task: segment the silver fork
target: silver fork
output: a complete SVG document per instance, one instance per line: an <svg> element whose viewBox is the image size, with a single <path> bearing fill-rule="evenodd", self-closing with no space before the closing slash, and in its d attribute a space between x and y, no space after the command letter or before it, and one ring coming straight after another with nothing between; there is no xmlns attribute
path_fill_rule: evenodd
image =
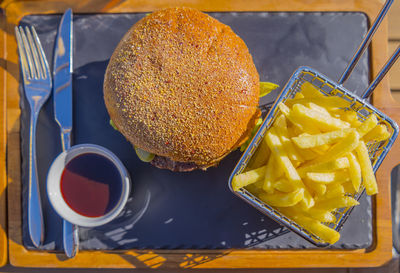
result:
<svg viewBox="0 0 400 273"><path fill-rule="evenodd" d="M28 211L28 225L30 237L34 245L38 247L43 243L44 237L44 226L37 171L36 154L36 126L39 113L41 108L48 98L51 92L52 83L48 65L46 58L37 34L33 25L31 28L25 27L25 32L22 27L15 27L15 31L20 59L20 63L22 72L25 95L29 103L31 111L30 118L29 141L29 188Z"/></svg>

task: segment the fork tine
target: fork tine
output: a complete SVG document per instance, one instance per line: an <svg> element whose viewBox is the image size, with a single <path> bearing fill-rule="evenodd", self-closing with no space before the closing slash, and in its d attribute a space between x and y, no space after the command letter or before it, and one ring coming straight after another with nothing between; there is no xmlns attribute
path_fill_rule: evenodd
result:
<svg viewBox="0 0 400 273"><path fill-rule="evenodd" d="M35 44L30 30L26 25L25 30L26 34L29 42L32 55L33 59L34 67L35 65L36 73L38 78L43 78L42 75L43 74L42 71L39 59L38 51L36 46L36 42Z"/></svg>
<svg viewBox="0 0 400 273"><path fill-rule="evenodd" d="M49 78L49 69L47 61L47 59L44 52L40 41L36 31L34 27L32 25L31 31L32 29L33 38L35 42L36 46L36 47L38 50L39 55L40 63L43 73L43 77L45 80L48 76Z"/></svg>
<svg viewBox="0 0 400 273"><path fill-rule="evenodd" d="M24 44L23 44L21 35L19 30L18 27L15 27L15 31L18 48L19 53L20 57L20 61L21 67L23 73L22 74L25 81L28 76L29 78L30 73L29 66L28 66L26 54L24 48Z"/></svg>
<svg viewBox="0 0 400 273"><path fill-rule="evenodd" d="M31 50L25 34L24 30L21 26L19 27L22 40L22 41L24 45L25 52L27 57L28 65L30 72L30 77L32 78L36 78L36 72L33 62Z"/></svg>

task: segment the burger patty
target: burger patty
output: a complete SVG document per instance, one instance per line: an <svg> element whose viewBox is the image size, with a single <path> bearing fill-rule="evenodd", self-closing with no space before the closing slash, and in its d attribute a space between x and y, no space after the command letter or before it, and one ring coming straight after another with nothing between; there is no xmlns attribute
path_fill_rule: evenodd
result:
<svg viewBox="0 0 400 273"><path fill-rule="evenodd" d="M152 165L161 169L168 169L172 171L185 172L187 172L195 170L200 168L201 167L192 162L180 162L174 161L166 157L156 155L152 161L150 162Z"/></svg>

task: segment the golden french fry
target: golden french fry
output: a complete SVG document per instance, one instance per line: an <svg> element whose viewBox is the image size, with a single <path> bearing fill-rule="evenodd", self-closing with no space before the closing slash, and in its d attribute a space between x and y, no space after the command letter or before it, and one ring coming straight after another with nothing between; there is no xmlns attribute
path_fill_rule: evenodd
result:
<svg viewBox="0 0 400 273"><path fill-rule="evenodd" d="M274 126L279 136L283 146L290 159L291 159L293 163L297 163L304 162L304 160L298 152L289 138L289 137L286 120L285 116L281 114L282 115L279 115L275 121L273 126Z"/></svg>
<svg viewBox="0 0 400 273"><path fill-rule="evenodd" d="M293 111L288 108L287 106L282 103L281 102L278 106L281 111L290 122L299 129L303 132L314 134L320 133L320 130L311 122L293 114Z"/></svg>
<svg viewBox="0 0 400 273"><path fill-rule="evenodd" d="M339 239L340 238L340 234L336 231L324 225L317 220L311 218L297 213L289 209L291 208L279 208L280 211L289 218L291 219L302 227L319 237L324 241L329 243L332 244L336 243Z"/></svg>
<svg viewBox="0 0 400 273"><path fill-rule="evenodd" d="M328 149L329 151L330 145L326 144L316 147L311 148L311 150L320 155L324 154Z"/></svg>
<svg viewBox="0 0 400 273"><path fill-rule="evenodd" d="M305 212L304 212L306 216L312 218L321 222L327 222L325 223L335 222L336 220L336 218L330 211L318 209L316 209L311 212L313 213Z"/></svg>
<svg viewBox="0 0 400 273"><path fill-rule="evenodd" d="M247 190L254 195L257 196L262 192L263 192L262 185L263 187L263 180L260 180L256 182L245 186L246 191Z"/></svg>
<svg viewBox="0 0 400 273"><path fill-rule="evenodd" d="M288 126L288 130L289 138L295 137L300 135L304 133L304 131L303 131L296 126L295 125L294 126L291 122L287 124Z"/></svg>
<svg viewBox="0 0 400 273"><path fill-rule="evenodd" d="M361 169L361 170L363 181L362 181L366 189L366 194L371 195L378 193L378 189L376 180L367 148L364 142L365 141L360 141L356 149L355 148L356 153Z"/></svg>
<svg viewBox="0 0 400 273"><path fill-rule="evenodd" d="M234 176L232 180L232 187L234 191L238 191L239 189L248 185L256 182L263 179L265 177L266 167L267 166L263 166L254 170L248 171Z"/></svg>
<svg viewBox="0 0 400 273"><path fill-rule="evenodd" d="M299 203L299 204L303 210L307 210L313 207L315 203L313 196L310 193L307 188L304 188L304 194L303 198Z"/></svg>
<svg viewBox="0 0 400 273"><path fill-rule="evenodd" d="M265 192L270 193L274 193L273 182L275 180L275 176L274 174L276 166L277 166L276 161L273 156L274 155L271 155L266 166L266 168L263 186L262 187Z"/></svg>
<svg viewBox="0 0 400 273"><path fill-rule="evenodd" d="M373 141L377 141L377 142L385 140L389 138L390 137L390 133L388 132L387 127L383 124L379 124L369 132L363 137L365 142Z"/></svg>
<svg viewBox="0 0 400 273"><path fill-rule="evenodd" d="M353 186L355 191L358 192L359 189L361 184L362 179L361 172L361 168L359 163L357 160L357 159L353 153L349 153L347 156L349 163L350 166L349 171L350 176L351 180Z"/></svg>
<svg viewBox="0 0 400 273"><path fill-rule="evenodd" d="M327 186L321 183L316 183L306 179L302 182L305 184L309 191L314 192L317 197L325 194L327 189Z"/></svg>
<svg viewBox="0 0 400 273"><path fill-rule="evenodd" d="M288 179L298 187L304 187L303 182L302 184L301 179L292 163L287 155L279 138L274 127L271 127L265 136L268 145L272 153L276 158L280 167L281 167L285 174Z"/></svg>
<svg viewBox="0 0 400 273"><path fill-rule="evenodd" d="M297 137L294 137L291 139L298 147L303 148L311 148L333 143L337 142L347 136L350 132L354 130L355 129L349 128L345 128L347 129L342 129L325 133L314 135L306 135L304 134Z"/></svg>
<svg viewBox="0 0 400 273"><path fill-rule="evenodd" d="M296 204L302 200L304 195L304 188L300 188L290 193L274 192L273 194L261 193L259 194L259 198L264 202L269 205L276 207L288 207L292 206Z"/></svg>
<svg viewBox="0 0 400 273"><path fill-rule="evenodd" d="M293 99L300 99L304 98L304 95L300 93L296 93Z"/></svg>
<svg viewBox="0 0 400 273"><path fill-rule="evenodd" d="M305 82L301 85L300 89L301 91L300 93L306 98L324 97L326 97L319 91L320 90L311 83L309 82Z"/></svg>
<svg viewBox="0 0 400 273"><path fill-rule="evenodd" d="M376 115L372 114L357 128L358 134L359 132L359 137L361 138L370 131L377 126L378 122Z"/></svg>
<svg viewBox="0 0 400 273"><path fill-rule="evenodd" d="M340 110L342 111L340 117L341 115L341 119L350 123L353 128L358 128L362 123L358 118L357 114L355 111L351 110Z"/></svg>
<svg viewBox="0 0 400 273"><path fill-rule="evenodd" d="M329 243L332 244L336 243L340 238L340 233L335 230L324 225L317 220L316 220L309 218L293 218L298 222L304 227L319 237L324 241Z"/></svg>
<svg viewBox="0 0 400 273"><path fill-rule="evenodd" d="M285 178L282 178L274 182L273 183L273 187L277 190L288 193L296 190L296 188L294 184L289 181Z"/></svg>
<svg viewBox="0 0 400 273"><path fill-rule="evenodd" d="M312 102L308 102L306 106L310 107L309 108L319 112L323 115L328 116L326 117L331 117L331 115L327 109L326 111L326 108L319 106L319 105Z"/></svg>
<svg viewBox="0 0 400 273"><path fill-rule="evenodd" d="M307 172L323 172L334 171L340 169L348 168L350 166L347 157L339 157L341 158L337 158L334 160L319 164L311 165L312 166L299 167L297 170L300 177L305 177Z"/></svg>
<svg viewBox="0 0 400 273"><path fill-rule="evenodd" d="M359 136L357 132L355 131L351 131L347 136L337 143L332 146L324 155L321 155L316 158L310 162L306 163L305 165L309 166L323 163L334 160L337 158L341 157L350 152L354 150L357 146L359 142Z"/></svg>
<svg viewBox="0 0 400 273"><path fill-rule="evenodd" d="M345 192L346 194L350 194L352 195L356 193L356 192L352 183L349 181L350 182L346 182L342 184Z"/></svg>
<svg viewBox="0 0 400 273"><path fill-rule="evenodd" d="M256 151L250 160L247 166L247 169L250 170L255 169L267 164L269 156L270 156L270 150L265 140L266 139L263 139L260 144Z"/></svg>
<svg viewBox="0 0 400 273"><path fill-rule="evenodd" d="M323 197L323 199L328 199L340 196L343 196L345 193L344 187L343 187L342 183L335 183L327 185L327 189L325 194ZM322 201L322 198L321 199Z"/></svg>
<svg viewBox="0 0 400 273"><path fill-rule="evenodd" d="M311 149L305 148L307 149L304 149L297 147L297 149L303 158L308 161L309 160L315 159L315 158L319 156L319 154Z"/></svg>
<svg viewBox="0 0 400 273"><path fill-rule="evenodd" d="M336 197L323 200L319 201L315 204L314 208L310 208L313 209L318 209L333 210L338 208L351 207L359 204L359 202L351 197L347 196L343 196L339 197Z"/></svg>
<svg viewBox="0 0 400 273"><path fill-rule="evenodd" d="M320 112L314 110L306 107L300 104L294 104L291 112L292 116L296 117L304 122L308 121L314 125L322 131L328 132L329 131L342 129L351 127L349 123L333 117L321 115Z"/></svg>
<svg viewBox="0 0 400 273"><path fill-rule="evenodd" d="M316 104L317 105L328 109L336 114L338 107L348 107L350 103L346 101L339 97L333 96L321 96L323 97L303 98L296 98L286 101L286 104L290 107L296 104L308 105L310 103Z"/></svg>
<svg viewBox="0 0 400 273"><path fill-rule="evenodd" d="M339 183L343 183L349 180L350 180L349 173L347 170L339 170L341 171L325 172L308 172L306 175L307 178L316 183L324 183L322 184L334 183L338 182Z"/></svg>

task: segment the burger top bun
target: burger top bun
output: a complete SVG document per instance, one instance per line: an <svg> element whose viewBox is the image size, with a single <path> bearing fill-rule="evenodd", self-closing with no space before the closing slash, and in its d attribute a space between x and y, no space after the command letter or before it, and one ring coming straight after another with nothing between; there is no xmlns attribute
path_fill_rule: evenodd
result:
<svg viewBox="0 0 400 273"><path fill-rule="evenodd" d="M260 113L258 109L259 95L259 76L247 47L243 41L228 26L193 8L169 8L152 13L138 21L125 35L116 48L107 67L104 83L104 96L107 109L113 122L121 133L136 147L178 162L191 162L203 167L215 164L231 151L241 145L248 137Z"/></svg>

